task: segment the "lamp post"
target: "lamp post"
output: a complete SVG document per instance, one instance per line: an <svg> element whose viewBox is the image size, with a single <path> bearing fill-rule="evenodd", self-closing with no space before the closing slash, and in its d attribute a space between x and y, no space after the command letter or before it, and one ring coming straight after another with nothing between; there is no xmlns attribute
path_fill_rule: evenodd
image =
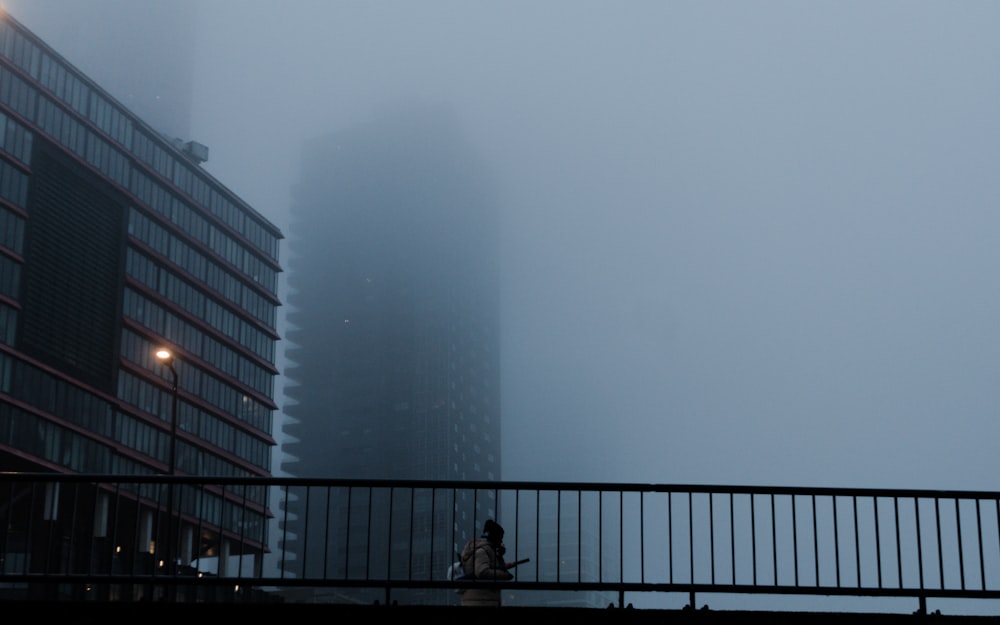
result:
<svg viewBox="0 0 1000 625"><path fill-rule="evenodd" d="M173 476L176 471L176 449L177 427L178 389L178 375L174 363L174 356L167 348L161 348L156 353L156 357L168 368L172 375L172 396L170 448L168 461L169 465L168 473Z"/></svg>
<svg viewBox="0 0 1000 625"><path fill-rule="evenodd" d="M172 392L171 429L168 464L169 468L168 473L173 477L176 473L176 454L178 398L178 375L174 363L174 356L171 351L165 348L161 348L156 351L156 358L168 368L172 375ZM174 572L176 568L173 559L173 548L174 484L172 479L168 482L167 505L168 520L167 535L167 542L165 553L170 572Z"/></svg>

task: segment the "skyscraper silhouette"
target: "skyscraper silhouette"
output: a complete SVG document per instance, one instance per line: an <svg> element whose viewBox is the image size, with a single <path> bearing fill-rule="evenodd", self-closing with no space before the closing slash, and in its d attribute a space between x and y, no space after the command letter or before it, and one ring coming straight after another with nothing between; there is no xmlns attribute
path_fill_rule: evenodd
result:
<svg viewBox="0 0 1000 625"><path fill-rule="evenodd" d="M449 110L427 106L383 111L373 121L313 140L304 150L301 180L295 189L289 229L287 413L284 472L298 476L393 479L500 480L499 238L497 228L497 199L486 171ZM476 530L471 501L455 505L470 521L458 528L460 541ZM426 531L451 530L450 518L424 519ZM476 498L481 519L492 512L490 497ZM287 503L301 524L304 503L291 496ZM449 562L456 545L435 543ZM302 526L289 526L301 541ZM343 563L344 553L328 554ZM310 556L317 567L324 558Z"/></svg>

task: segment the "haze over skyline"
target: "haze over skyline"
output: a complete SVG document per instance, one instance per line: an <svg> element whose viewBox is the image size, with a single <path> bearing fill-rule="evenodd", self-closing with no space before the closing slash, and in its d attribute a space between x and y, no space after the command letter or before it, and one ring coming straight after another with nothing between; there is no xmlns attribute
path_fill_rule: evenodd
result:
<svg viewBox="0 0 1000 625"><path fill-rule="evenodd" d="M427 101L452 106L501 185L503 210L502 400L504 479L774 485L996 489L996 440L1000 410L999 246L1000 154L1000 5L986 1L648 2L395 2L217 0L175 5L199 21L191 138L210 147L205 169L284 229L302 144L310 138L366 121L387 103ZM84 71L100 77L59 33L69 0L5 1L12 14Z"/></svg>

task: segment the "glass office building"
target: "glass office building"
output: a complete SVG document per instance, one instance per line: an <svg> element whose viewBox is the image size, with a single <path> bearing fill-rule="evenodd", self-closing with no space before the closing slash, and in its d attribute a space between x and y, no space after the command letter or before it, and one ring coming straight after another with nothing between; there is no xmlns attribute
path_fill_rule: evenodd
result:
<svg viewBox="0 0 1000 625"><path fill-rule="evenodd" d="M7 14L0 14L0 470L130 474L168 473L242 477L271 475L274 393L280 230L201 168L208 148L161 135ZM172 372L154 357L154 350L164 345L174 352L175 396ZM250 494L259 503L257 524L264 525L268 505L266 491ZM204 537L189 542L185 560L198 558Z"/></svg>
<svg viewBox="0 0 1000 625"><path fill-rule="evenodd" d="M452 113L442 108L417 106L378 112L372 121L314 139L304 149L300 179L295 189L289 226L287 359L284 450L289 459L281 468L295 476L402 480L500 480L499 240L494 185ZM455 502L459 527L452 528L448 506L438 507L439 517L414 519L415 534L427 538L428 546L411 554L415 568L450 564L462 541L496 511L491 492L474 502ZM383 549L387 546L342 545L308 557L311 566L345 566L362 576L369 547ZM323 550L323 541L303 536L306 502L292 493L287 504L291 513L283 537ZM351 506L352 522L367 524L367 504ZM334 494L330 503L335 513L352 505ZM293 575L303 561L285 563ZM330 535L358 535L344 527ZM454 528L459 544L450 544ZM313 500L311 511L324 508Z"/></svg>

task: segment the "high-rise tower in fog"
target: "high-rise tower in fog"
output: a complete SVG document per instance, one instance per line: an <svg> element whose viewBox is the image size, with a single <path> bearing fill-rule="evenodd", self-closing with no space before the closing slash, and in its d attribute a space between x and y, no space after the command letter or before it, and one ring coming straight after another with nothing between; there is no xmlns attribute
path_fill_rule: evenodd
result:
<svg viewBox="0 0 1000 625"><path fill-rule="evenodd" d="M290 459L282 468L294 476L346 478L500 480L500 379L497 203L487 174L450 111L430 106L383 113L370 122L312 140L304 150L301 179L295 188L289 228L287 416L284 450ZM490 500L479 501L481 519L489 515ZM293 512L303 502L287 502Z"/></svg>

